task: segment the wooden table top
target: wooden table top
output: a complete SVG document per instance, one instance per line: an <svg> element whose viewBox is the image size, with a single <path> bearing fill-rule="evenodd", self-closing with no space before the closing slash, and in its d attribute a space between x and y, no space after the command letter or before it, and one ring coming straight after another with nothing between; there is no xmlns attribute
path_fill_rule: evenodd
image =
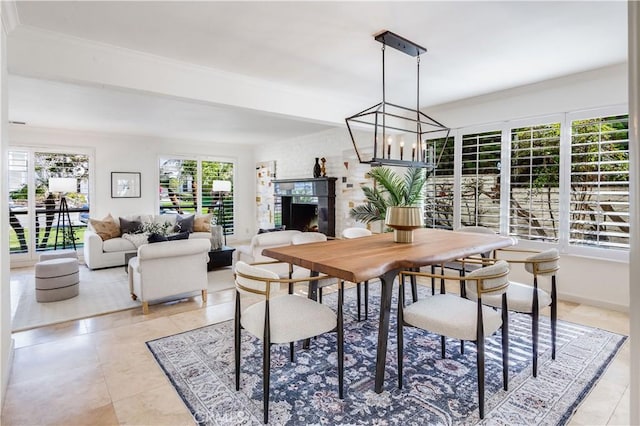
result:
<svg viewBox="0 0 640 426"><path fill-rule="evenodd" d="M392 270L405 269L446 262L459 258L513 245L515 241L510 237L495 235L452 231L436 229L421 228L414 230L414 243L394 243L392 232L353 239L339 239L323 242L276 247L263 250L262 255L352 282L361 282L379 277Z"/></svg>

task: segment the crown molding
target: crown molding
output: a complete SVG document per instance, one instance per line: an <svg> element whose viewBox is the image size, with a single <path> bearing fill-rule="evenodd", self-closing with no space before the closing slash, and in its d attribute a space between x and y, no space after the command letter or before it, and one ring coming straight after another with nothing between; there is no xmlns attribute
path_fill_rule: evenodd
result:
<svg viewBox="0 0 640 426"><path fill-rule="evenodd" d="M16 1L10 0L12 1L1 1L1 16L3 31L7 34L11 33L16 27L20 25L20 21Z"/></svg>

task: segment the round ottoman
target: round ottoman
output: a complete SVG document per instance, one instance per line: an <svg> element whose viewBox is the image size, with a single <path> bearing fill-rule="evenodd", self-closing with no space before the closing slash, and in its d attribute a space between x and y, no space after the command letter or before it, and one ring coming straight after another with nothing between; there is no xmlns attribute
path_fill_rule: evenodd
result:
<svg viewBox="0 0 640 426"><path fill-rule="evenodd" d="M39 257L39 261L44 261L59 258L73 258L77 259L78 257L76 251L72 249L65 249L61 250L57 250L42 252Z"/></svg>
<svg viewBox="0 0 640 426"><path fill-rule="evenodd" d="M74 258L57 258L38 262L35 266L35 274L36 298L37 302L50 302L63 300L75 297L79 294L79 277L78 260Z"/></svg>

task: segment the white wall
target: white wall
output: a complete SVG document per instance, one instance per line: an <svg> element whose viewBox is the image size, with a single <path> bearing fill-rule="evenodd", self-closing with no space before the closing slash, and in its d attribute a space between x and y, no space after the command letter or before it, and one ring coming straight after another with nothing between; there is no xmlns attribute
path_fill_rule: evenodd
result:
<svg viewBox="0 0 640 426"><path fill-rule="evenodd" d="M225 161L235 162L235 202L236 235L227 237L229 242L248 239L255 233L254 169L255 164L252 147L248 146L216 143L196 143L187 141L160 139L141 136L130 136L36 128L20 125L11 125L9 129L9 142L12 147L25 146L75 148L92 151L95 161L91 166L92 187L90 194L91 217L101 218L110 213L116 217L131 214L150 214L158 211L158 159L160 155L202 155ZM111 171L141 172L141 198L111 199Z"/></svg>
<svg viewBox="0 0 640 426"><path fill-rule="evenodd" d="M621 64L497 93L435 107L428 111L429 115L451 127L461 127L524 118L529 118L554 113L584 110L627 103L627 72L625 64ZM349 207L362 201L362 193L348 187L340 182L343 176L356 187L369 166L356 165L351 141L345 127L256 149L255 154L257 161L276 160L277 178L311 177L314 157L327 157L328 175L338 177L336 211L336 232L351 224L348 214ZM562 299L596 305L621 310L628 310L629 266L627 262L611 261L562 254L558 291ZM519 280L531 279L525 273L515 270L514 277ZM349 170L342 164L349 160Z"/></svg>
<svg viewBox="0 0 640 426"><path fill-rule="evenodd" d="M3 230L0 234L0 410L4 402L12 364L13 346L13 341L11 337L11 316L9 266L9 238L7 230L9 226L8 214L9 210L8 199L0 196L0 225ZM7 194L8 190L7 179L3 178L7 175L7 148L8 144L7 129L8 116L7 79L5 7L1 11L3 24L0 30L0 159L0 177L0 193Z"/></svg>

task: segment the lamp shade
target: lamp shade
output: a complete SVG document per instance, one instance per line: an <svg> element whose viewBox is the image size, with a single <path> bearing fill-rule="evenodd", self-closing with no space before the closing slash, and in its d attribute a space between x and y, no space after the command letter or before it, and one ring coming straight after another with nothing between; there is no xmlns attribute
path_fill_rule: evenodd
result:
<svg viewBox="0 0 640 426"><path fill-rule="evenodd" d="M77 182L76 178L50 178L48 182L48 187L50 192L73 193L77 192Z"/></svg>
<svg viewBox="0 0 640 426"><path fill-rule="evenodd" d="M212 192L230 192L231 190L231 183L230 181L222 180L214 180L212 183Z"/></svg>

